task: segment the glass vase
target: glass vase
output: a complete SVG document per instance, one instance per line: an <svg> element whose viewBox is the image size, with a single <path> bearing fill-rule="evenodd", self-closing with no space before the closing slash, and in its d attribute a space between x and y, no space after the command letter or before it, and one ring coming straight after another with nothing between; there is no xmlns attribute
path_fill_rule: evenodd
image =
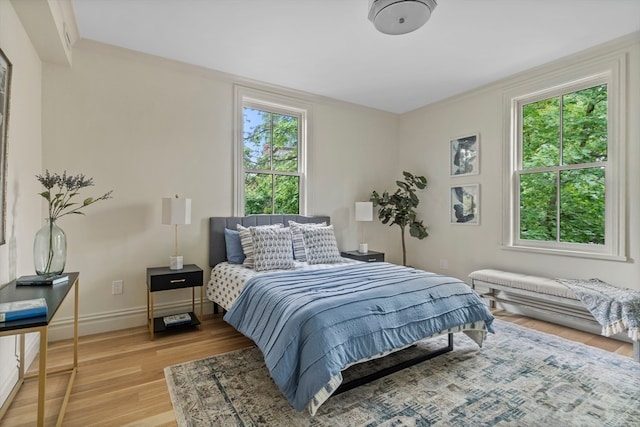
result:
<svg viewBox="0 0 640 427"><path fill-rule="evenodd" d="M34 244L34 264L37 275L46 276L61 274L64 270L66 259L67 242L65 233L62 229L58 227L54 220L47 218L46 223L35 235Z"/></svg>

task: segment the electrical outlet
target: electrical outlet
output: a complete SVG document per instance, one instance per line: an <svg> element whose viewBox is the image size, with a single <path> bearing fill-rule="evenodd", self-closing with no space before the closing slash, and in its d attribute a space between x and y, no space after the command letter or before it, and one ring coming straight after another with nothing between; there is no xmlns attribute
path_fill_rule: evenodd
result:
<svg viewBox="0 0 640 427"><path fill-rule="evenodd" d="M440 269L445 270L449 269L448 268L448 260L446 259L440 259Z"/></svg>
<svg viewBox="0 0 640 427"><path fill-rule="evenodd" d="M112 282L112 295L119 295L123 293L123 280L116 280Z"/></svg>

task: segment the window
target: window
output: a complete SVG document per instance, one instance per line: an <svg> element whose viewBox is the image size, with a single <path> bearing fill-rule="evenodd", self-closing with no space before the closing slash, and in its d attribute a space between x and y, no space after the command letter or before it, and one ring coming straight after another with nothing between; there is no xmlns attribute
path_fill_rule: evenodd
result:
<svg viewBox="0 0 640 427"><path fill-rule="evenodd" d="M237 115L236 156L237 173L236 177L237 211L238 215L263 214L304 214L305 160L306 133L309 107L291 99L237 86L236 91Z"/></svg>
<svg viewBox="0 0 640 427"><path fill-rule="evenodd" d="M510 98L510 148L509 181L508 246L513 248L580 256L624 259L623 204L624 185L620 116L623 95L615 67L608 71L520 96Z"/></svg>

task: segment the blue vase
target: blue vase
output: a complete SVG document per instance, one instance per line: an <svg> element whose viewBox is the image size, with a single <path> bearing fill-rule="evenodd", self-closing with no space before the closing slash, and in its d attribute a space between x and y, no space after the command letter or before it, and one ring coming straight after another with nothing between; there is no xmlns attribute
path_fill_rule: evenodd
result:
<svg viewBox="0 0 640 427"><path fill-rule="evenodd" d="M34 264L37 275L47 276L61 274L64 270L66 259L67 242L65 232L54 222L47 218L46 223L35 235L34 246Z"/></svg>

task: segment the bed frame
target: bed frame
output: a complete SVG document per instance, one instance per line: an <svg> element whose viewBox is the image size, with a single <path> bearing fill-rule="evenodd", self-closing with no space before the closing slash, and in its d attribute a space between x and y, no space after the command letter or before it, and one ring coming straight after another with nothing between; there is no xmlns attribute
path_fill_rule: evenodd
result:
<svg viewBox="0 0 640 427"><path fill-rule="evenodd" d="M220 262L226 261L226 249L224 233L225 228L236 230L238 224L248 227L261 225L280 224L288 225L288 221L292 220L301 223L323 223L330 224L330 216L274 215L251 215L243 217L210 217L209 250L209 263L212 268ZM417 364L449 352L453 350L453 333L448 333L448 345L430 352L405 361L342 384L338 388L331 396L334 396ZM214 313L218 313L218 304L214 302Z"/></svg>

